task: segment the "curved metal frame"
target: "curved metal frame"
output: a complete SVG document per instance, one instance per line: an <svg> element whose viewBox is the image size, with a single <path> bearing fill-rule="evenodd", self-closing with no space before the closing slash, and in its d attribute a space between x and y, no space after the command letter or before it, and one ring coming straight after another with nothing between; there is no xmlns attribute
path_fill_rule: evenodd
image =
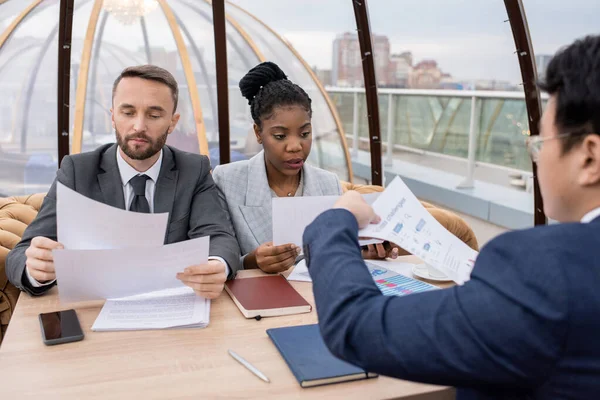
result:
<svg viewBox="0 0 600 400"><path fill-rule="evenodd" d="M208 70L204 61L204 59L193 38L187 27L175 12L173 11L174 14L183 34L187 37L191 48L194 55L198 61L204 79L208 86L208 99L211 106L211 111L213 119L216 124L217 118L217 106L211 89L211 81L208 75Z"/></svg>
<svg viewBox="0 0 600 400"><path fill-rule="evenodd" d="M535 64L535 59L532 42L529 30L525 11L522 0L504 0L512 31L524 86L525 98L526 106L528 114L529 129L532 136L539 135L539 124L542 112L542 103L539 89L536 84L537 78L537 72ZM547 219L544 210L542 198L537 175L537 167L535 163L532 164L534 191L534 225L543 225L547 223Z"/></svg>
<svg viewBox="0 0 600 400"><path fill-rule="evenodd" d="M148 38L148 34L145 21L145 17L141 15L140 20L140 24L142 32L142 34L144 42L144 47L148 64L152 64L152 60L149 42Z"/></svg>
<svg viewBox="0 0 600 400"><path fill-rule="evenodd" d="M43 0L35 0L19 14L4 31L0 37L0 51L8 39L15 31L18 26ZM20 146L21 152L24 152L26 148L26 138L22 134Z"/></svg>
<svg viewBox="0 0 600 400"><path fill-rule="evenodd" d="M336 108L328 94L310 67L297 51L275 31L255 16L244 9L228 1L226 3L230 6L234 7L249 16L264 27L276 37L291 51L304 67L311 77L324 98L334 119L343 148L349 176L349 182L353 182L353 173L351 159L347 144L343 127ZM381 164L381 156L379 161Z"/></svg>
<svg viewBox="0 0 600 400"><path fill-rule="evenodd" d="M352 2L354 11L357 29L357 33L362 57L362 62L367 109L369 130L371 164L372 184L377 185L382 185L383 181L382 170L381 144L380 119L378 101L377 83L375 69L369 18L367 0Z"/></svg>
<svg viewBox="0 0 600 400"><path fill-rule="evenodd" d="M225 18L232 26L242 37L250 47L257 57L261 63L267 60L264 55L258 47L256 43L248 34L236 20L225 12ZM212 4L212 0L204 0L208 4ZM230 4L227 0L225 3Z"/></svg>
<svg viewBox="0 0 600 400"><path fill-rule="evenodd" d="M228 76L227 48L226 27L226 17L224 0L212 0L213 25L215 53L215 59L216 65L227 66L224 68L216 68L218 111L219 149L219 164L225 164L229 163L231 158L230 143L229 99Z"/></svg>
<svg viewBox="0 0 600 400"><path fill-rule="evenodd" d="M226 14L227 21L231 23L234 28L239 33L242 38L252 49L257 57L257 60L260 62L265 61L264 57L260 51L256 47L255 43L234 19ZM241 57L244 61L247 69L252 68L255 64L249 62L249 61L234 40L227 33L227 38L230 45L237 50ZM187 6L201 16L207 21L212 24L212 17L196 6L181 0L183 4ZM209 4L208 0L204 1Z"/></svg>
<svg viewBox="0 0 600 400"><path fill-rule="evenodd" d="M81 152L86 99L88 83L88 77L95 33L99 18L100 12L102 10L103 0L95 0L93 8L91 13L83 46L76 91L73 138L71 148L71 153L76 154Z"/></svg>
<svg viewBox="0 0 600 400"><path fill-rule="evenodd" d="M217 122L217 107L213 98L212 91L214 86L208 77L207 70L204 66L205 65L204 60L195 43L192 39L187 29L183 29L185 25L181 25L184 32L187 35L193 50L204 74L204 77L208 87L209 100L211 104L211 111L213 115L213 120ZM182 1L183 4L199 15L212 25L213 22L212 17L207 13L202 10L196 5L191 4L185 1ZM249 69L255 65L251 64L234 40L226 32L227 39L230 45L238 52L245 63L247 68ZM243 38L245 33L244 33L238 31ZM205 0L206 3L210 5L209 1ZM257 58L260 56L255 53Z"/></svg>
<svg viewBox="0 0 600 400"><path fill-rule="evenodd" d="M182 65L188 86L188 91L190 95L195 122L199 146L200 154L209 155L209 151L208 142L206 136L206 130L204 122L196 80L192 67L188 51L172 10L165 0L157 0L160 5L172 31L181 60Z"/></svg>
<svg viewBox="0 0 600 400"><path fill-rule="evenodd" d="M24 152L26 151L29 120L30 106L36 80L43 60L55 36L59 32L60 24L59 21L50 32L42 46L36 62L34 64L32 72L29 76L29 79L27 87L21 127L21 151ZM68 154L68 147L67 150L62 150L59 154L59 159ZM87 0L85 2L78 4L75 8L75 10L87 3ZM59 73L61 75L62 68L58 67ZM56 134L61 135L60 131ZM59 117L60 120L63 117Z"/></svg>
<svg viewBox="0 0 600 400"><path fill-rule="evenodd" d="M96 44L92 57L93 63L92 61L91 69L90 86L93 94L96 88L97 78L97 71L99 60L99 56L102 45L102 39L105 27L108 17L108 13L104 10L98 29L97 39L95 40ZM94 124L95 112L95 108L93 107L89 110L88 119L88 124L91 134L94 139L95 136L95 128Z"/></svg>
<svg viewBox="0 0 600 400"><path fill-rule="evenodd" d="M17 26L22 22L25 17L35 9L43 0L34 0L31 4L20 13L11 23L0 36L0 50L4 44L9 37L13 34Z"/></svg>
<svg viewBox="0 0 600 400"><path fill-rule="evenodd" d="M64 157L69 154L69 137L70 123L69 119L70 93L70 75L71 55L74 6L74 0L65 0L60 2L59 17L58 49L57 88L57 131L58 133L57 144L59 159L59 167Z"/></svg>

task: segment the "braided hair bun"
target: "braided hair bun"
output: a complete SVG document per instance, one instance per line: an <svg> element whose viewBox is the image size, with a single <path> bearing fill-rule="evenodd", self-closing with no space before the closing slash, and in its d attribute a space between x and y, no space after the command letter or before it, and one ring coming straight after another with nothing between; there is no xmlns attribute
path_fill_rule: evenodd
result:
<svg viewBox="0 0 600 400"><path fill-rule="evenodd" d="M291 82L279 66L272 62L264 62L252 68L240 81L239 85L242 95L247 99L250 106L252 117L257 126L262 127L261 119L270 116L276 107L297 105L303 107L312 116L311 100L305 91L299 86Z"/></svg>
<svg viewBox="0 0 600 400"><path fill-rule="evenodd" d="M261 89L271 82L282 80L287 80L287 77L277 64L268 61L260 64L254 67L240 80L239 85L242 94L248 101L250 105L253 100Z"/></svg>

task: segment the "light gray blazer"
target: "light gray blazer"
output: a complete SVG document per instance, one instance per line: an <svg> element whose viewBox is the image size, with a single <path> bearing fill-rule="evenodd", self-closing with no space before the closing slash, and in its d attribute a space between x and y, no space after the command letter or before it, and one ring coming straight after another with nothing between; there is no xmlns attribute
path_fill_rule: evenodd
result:
<svg viewBox="0 0 600 400"><path fill-rule="evenodd" d="M255 249L261 244L272 241L272 199L271 190L268 183L263 150L249 160L236 162L216 167L213 172L213 178L216 184L225 196L228 205L234 228L242 254L245 255ZM335 174L306 164L302 168L303 196L342 195L341 183Z"/></svg>

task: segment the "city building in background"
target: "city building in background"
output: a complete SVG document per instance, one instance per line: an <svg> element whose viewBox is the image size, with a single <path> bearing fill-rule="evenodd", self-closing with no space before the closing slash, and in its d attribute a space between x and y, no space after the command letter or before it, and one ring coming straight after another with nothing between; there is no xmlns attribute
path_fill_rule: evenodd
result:
<svg viewBox="0 0 600 400"><path fill-rule="evenodd" d="M391 54L390 57L391 81L388 86L400 88L405 88L409 87L409 81L413 66L413 57L411 52L404 52L397 54Z"/></svg>
<svg viewBox="0 0 600 400"><path fill-rule="evenodd" d="M434 60L423 60L414 66L410 75L409 82L409 87L421 89L431 89L438 88L442 79L443 74L436 61Z"/></svg>
<svg viewBox="0 0 600 400"><path fill-rule="evenodd" d="M333 86L348 87L360 87L364 85L363 79L362 62L360 47L357 34L347 32L337 36L333 43L332 82ZM386 86L389 84L391 72L390 63L390 44L387 36L377 35L372 35L373 47L375 62L375 74L379 86Z"/></svg>
<svg viewBox="0 0 600 400"><path fill-rule="evenodd" d="M462 86L453 81L451 75L443 72L434 59L423 60L414 65L412 52L408 51L392 54L389 38L383 35L373 35L373 44L375 63L375 70L378 86L382 88L402 88L435 89L445 88L456 89ZM321 79L324 83L339 87L360 87L364 86L362 67L362 61L359 42L356 34L347 32L337 36L333 43L331 79L327 80Z"/></svg>

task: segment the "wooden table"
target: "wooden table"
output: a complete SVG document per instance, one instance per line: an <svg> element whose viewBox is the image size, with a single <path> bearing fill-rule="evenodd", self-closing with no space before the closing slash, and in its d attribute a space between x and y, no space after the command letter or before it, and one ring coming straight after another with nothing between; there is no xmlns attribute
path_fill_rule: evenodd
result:
<svg viewBox="0 0 600 400"><path fill-rule="evenodd" d="M57 291L55 287L46 296L33 298L25 294L21 295L5 338L0 348L0 391L3 399L74 399L93 398L112 399L137 398L142 399L211 398L340 398L379 399L383 398L446 399L454 398L454 390L450 388L409 382L381 376L373 379L302 389L265 332L267 328L317 323L317 315L315 310L308 314L268 318L258 321L245 319L225 292L212 303L210 325L205 329L184 329L119 332L91 332L91 327L101 308L102 302L79 304L76 310L86 336L83 341L54 346L44 346L41 337L38 314L64 309L58 302ZM269 377L270 385L260 380L232 359L227 353L228 348L236 351ZM295 288L314 306L311 283L292 282Z"/></svg>

